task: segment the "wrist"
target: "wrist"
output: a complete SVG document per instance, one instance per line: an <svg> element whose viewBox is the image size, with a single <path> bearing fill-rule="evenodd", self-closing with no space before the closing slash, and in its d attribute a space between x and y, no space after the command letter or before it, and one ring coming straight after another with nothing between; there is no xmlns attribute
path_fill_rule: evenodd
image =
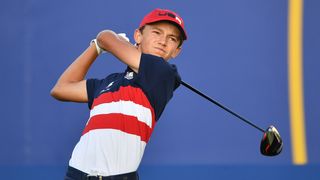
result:
<svg viewBox="0 0 320 180"><path fill-rule="evenodd" d="M90 44L94 44L96 48L97 54L99 55L105 51L98 45L98 44L96 39L93 39Z"/></svg>

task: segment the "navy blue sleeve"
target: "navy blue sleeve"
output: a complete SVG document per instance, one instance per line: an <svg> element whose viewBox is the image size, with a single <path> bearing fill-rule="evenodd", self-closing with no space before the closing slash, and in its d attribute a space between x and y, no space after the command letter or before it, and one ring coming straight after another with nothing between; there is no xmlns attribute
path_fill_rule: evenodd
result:
<svg viewBox="0 0 320 180"><path fill-rule="evenodd" d="M95 92L96 94L96 89L100 87L101 83L103 82L102 80L94 79L88 79L86 82L87 93L88 101L88 106L90 110L94 99L96 95Z"/></svg>
<svg viewBox="0 0 320 180"><path fill-rule="evenodd" d="M154 108L156 116L156 119L158 119L162 113L166 105L173 95L174 90L179 87L181 79L178 73L175 65L172 65L165 61L163 58L147 54L142 54L139 68L137 82L142 88L145 92L149 98L151 104Z"/></svg>

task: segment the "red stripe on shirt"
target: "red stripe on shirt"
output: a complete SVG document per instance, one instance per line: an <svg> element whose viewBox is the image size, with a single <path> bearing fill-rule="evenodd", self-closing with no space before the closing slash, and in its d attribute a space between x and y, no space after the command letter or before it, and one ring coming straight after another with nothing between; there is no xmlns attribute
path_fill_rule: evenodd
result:
<svg viewBox="0 0 320 180"><path fill-rule="evenodd" d="M124 86L126 87L121 86L118 91L104 93L98 96L98 97L94 99L91 109L100 104L114 102L121 101L119 100L127 101L131 101L135 103L143 106L151 110L152 114L152 124L156 123L155 122L155 115L154 110L144 92L139 88L134 87L130 86ZM154 125L152 125L152 128L154 128Z"/></svg>
<svg viewBox="0 0 320 180"><path fill-rule="evenodd" d="M143 106L153 110L148 99L144 93L140 88L136 88L131 86L124 86L126 87L121 86L118 91L104 93L95 98L92 105L92 108L100 104L105 103L122 100L127 101L132 101L135 103Z"/></svg>
<svg viewBox="0 0 320 180"><path fill-rule="evenodd" d="M83 135L92 130L99 129L114 129L119 130L126 133L135 135L140 136L141 140L147 143L150 137L153 130L153 128L151 128L146 124L140 121L135 117L122 114L119 114L113 113L111 114L105 114L93 116L89 121L82 134L84 134Z"/></svg>

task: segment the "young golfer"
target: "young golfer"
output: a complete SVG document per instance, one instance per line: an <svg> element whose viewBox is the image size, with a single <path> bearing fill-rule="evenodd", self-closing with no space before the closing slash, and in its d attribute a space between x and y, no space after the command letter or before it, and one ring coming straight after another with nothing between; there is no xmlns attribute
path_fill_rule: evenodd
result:
<svg viewBox="0 0 320 180"><path fill-rule="evenodd" d="M175 66L168 63L170 59L174 58L180 53L182 44L187 38L183 20L179 15L172 11L163 9L155 9L144 17L140 24L139 28L135 30L134 35L135 45L131 44L123 34L117 34L110 30L105 30L99 33L89 46L63 73L51 91L51 95L57 99L62 101L85 102L89 105L90 115L81 137L73 151L65 179L67 180L98 179L137 180L138 176L137 171L145 149L156 123L159 119L166 105L173 95L174 90L180 85L180 77ZM121 73L113 73L102 79L84 79L94 60L104 51L110 53L127 65L127 69Z"/></svg>

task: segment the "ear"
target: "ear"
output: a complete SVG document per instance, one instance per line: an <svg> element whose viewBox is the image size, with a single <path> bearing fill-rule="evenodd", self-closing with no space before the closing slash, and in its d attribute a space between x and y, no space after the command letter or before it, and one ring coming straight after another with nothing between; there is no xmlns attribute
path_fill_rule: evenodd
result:
<svg viewBox="0 0 320 180"><path fill-rule="evenodd" d="M138 29L136 29L134 33L134 39L136 44L140 44L142 40L142 34L140 30Z"/></svg>
<svg viewBox="0 0 320 180"><path fill-rule="evenodd" d="M181 46L179 47L177 47L173 53L172 52L171 58L175 58L176 57L180 54L181 50Z"/></svg>

